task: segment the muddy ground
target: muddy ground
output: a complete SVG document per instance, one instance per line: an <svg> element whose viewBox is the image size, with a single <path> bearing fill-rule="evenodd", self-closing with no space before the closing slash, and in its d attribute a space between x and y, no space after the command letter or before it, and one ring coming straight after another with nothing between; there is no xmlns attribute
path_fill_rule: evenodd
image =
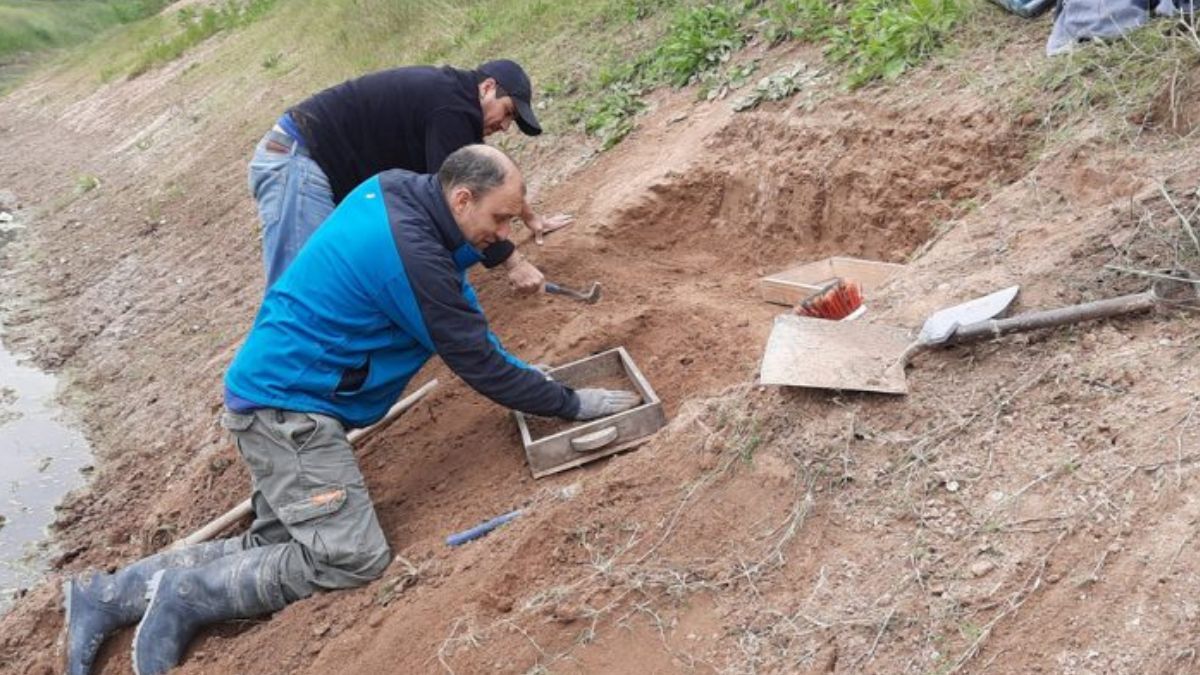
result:
<svg viewBox="0 0 1200 675"><path fill-rule="evenodd" d="M1196 667L1196 446L1198 321L1175 310L925 354L913 364L907 398L763 388L754 384L762 348L778 308L758 301L755 280L792 263L840 254L911 263L872 303L873 320L916 326L931 310L1017 282L1023 285L1019 308L1048 307L1142 289L1146 280L1105 267L1152 269L1196 258L1174 212L1197 207L1194 142L1176 131L1149 129L1135 147L1085 123L1053 139L1035 116L1015 114L995 92L1023 59L986 53L912 75L900 86L848 94L828 79L792 101L734 114L727 101L696 103L694 91L660 93L636 132L613 150L580 163L580 137L517 148L544 212L573 211L579 223L528 254L552 279L576 286L603 281L604 301L590 308L552 297L516 298L498 275L474 275L494 329L514 352L532 362L561 363L618 345L627 348L664 401L671 425L638 451L538 481L529 476L513 419L432 361L413 386L438 376L443 386L359 452L363 470L397 559L381 582L296 603L267 620L218 627L196 642L181 672L1182 672ZM245 497L248 477L217 425L221 375L253 317L261 291L256 218L244 184L245 163L277 97L268 83L182 80L186 59L157 73L93 90L47 75L0 100L0 179L30 222L28 233L3 249L0 305L10 344L71 377L65 399L82 413L101 461L91 487L66 500L57 527L65 550L48 582L31 590L0 623L0 671L53 672L59 619L56 579L87 568L119 566L197 527ZM528 514L478 543L449 550L444 536L519 506ZM242 88L253 112L238 120L213 113L206 102ZM128 672L129 633L104 648L99 672ZM1009 54L1038 53L1042 31L1013 22ZM767 53L768 64L820 59L814 51Z"/></svg>

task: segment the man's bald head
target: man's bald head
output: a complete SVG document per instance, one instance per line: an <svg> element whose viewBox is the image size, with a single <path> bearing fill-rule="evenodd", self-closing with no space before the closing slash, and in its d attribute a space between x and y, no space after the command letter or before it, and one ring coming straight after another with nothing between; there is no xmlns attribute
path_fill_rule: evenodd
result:
<svg viewBox="0 0 1200 675"><path fill-rule="evenodd" d="M512 219L520 216L524 208L525 186L520 170L504 152L486 145L478 144L463 147L447 157L437 175L445 198L464 236L473 245L480 248L509 237Z"/></svg>
<svg viewBox="0 0 1200 675"><path fill-rule="evenodd" d="M515 178L519 183L522 196L525 192L524 182L519 169L510 157L500 150L484 144L476 144L463 147L448 156L438 172L438 180L444 192L448 195L454 188L463 187L468 188L477 199L503 184L510 178Z"/></svg>

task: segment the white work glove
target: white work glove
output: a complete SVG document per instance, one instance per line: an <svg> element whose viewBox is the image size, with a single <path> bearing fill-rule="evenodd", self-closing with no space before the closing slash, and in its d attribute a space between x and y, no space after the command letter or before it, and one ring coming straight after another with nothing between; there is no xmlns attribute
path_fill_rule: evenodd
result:
<svg viewBox="0 0 1200 675"><path fill-rule="evenodd" d="M582 420L587 420L605 417L630 409L641 403L641 397L635 393L623 390L591 389L577 389L576 393L580 401L580 406L575 419Z"/></svg>

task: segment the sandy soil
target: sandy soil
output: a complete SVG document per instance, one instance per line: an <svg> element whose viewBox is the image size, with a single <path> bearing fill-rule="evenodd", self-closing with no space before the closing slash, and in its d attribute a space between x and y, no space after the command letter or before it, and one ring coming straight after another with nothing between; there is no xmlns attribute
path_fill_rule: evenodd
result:
<svg viewBox="0 0 1200 675"><path fill-rule="evenodd" d="M666 404L671 425L638 451L536 482L528 475L512 416L466 388L435 361L413 383L437 376L445 385L360 452L360 462L397 558L384 579L363 589L314 597L264 620L219 627L198 639L180 672L952 672L1178 672L1196 667L1195 498L1197 320L1174 310L919 356L907 398L761 388L753 382L776 307L757 301L755 280L788 264L836 254L913 262L872 304L877 319L915 327L932 309L1019 282L1022 308L1046 307L1142 289L1145 283L1104 266L1152 268L1189 256L1156 181L1165 180L1185 212L1196 206L1194 145L1163 129L1131 148L1086 127L1051 145L1034 125L956 78L973 69L1001 78L1007 65L984 53L950 73L931 68L900 87L848 95L827 82L813 97L735 115L726 102L696 104L693 91L661 93L635 135L581 167L575 137L521 154L546 211L571 210L580 223L530 254L549 277L573 286L603 281L605 299L591 307L552 297L514 298L500 277L475 277L495 330L513 351L531 362L561 363L620 344L629 350ZM221 375L253 316L260 291L257 228L242 173L260 126L213 115L204 101L247 82L178 82L187 60L163 71L81 94L80 85L47 77L0 100L0 176L33 222L27 235L3 249L0 305L12 344L71 376L67 400L82 412L102 462L91 488L67 499L57 524L65 549L49 582L31 590L0 624L0 672L53 672L59 620L55 579L90 566L115 567L192 530L245 497L248 476L217 426ZM520 506L528 514L475 544L448 550L445 535ZM99 672L128 672L128 631L104 648ZM1041 30L1015 28L1015 46L1037 53ZM816 54L789 51L770 56L779 63ZM100 187L82 192L80 176L96 176Z"/></svg>

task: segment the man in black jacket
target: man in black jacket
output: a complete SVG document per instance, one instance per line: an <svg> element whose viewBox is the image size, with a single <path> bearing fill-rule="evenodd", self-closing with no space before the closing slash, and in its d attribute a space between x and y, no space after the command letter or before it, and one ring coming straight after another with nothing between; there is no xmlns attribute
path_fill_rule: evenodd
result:
<svg viewBox="0 0 1200 675"><path fill-rule="evenodd" d="M508 129L513 121L528 136L542 133L531 104L532 86L522 67L510 60L486 62L473 71L448 67L411 66L376 72L322 91L286 111L259 143L249 169L250 188L255 197L263 223L263 256L268 288L280 276L309 237L350 191L367 179L385 170L400 168L422 174L436 173L447 156L461 147L482 142L485 136ZM484 263L489 267L505 264L511 281L524 292L540 290L544 281L540 272L522 258L510 242L501 242L486 252ZM520 215L537 237L571 223L567 215L541 219L525 202Z"/></svg>

